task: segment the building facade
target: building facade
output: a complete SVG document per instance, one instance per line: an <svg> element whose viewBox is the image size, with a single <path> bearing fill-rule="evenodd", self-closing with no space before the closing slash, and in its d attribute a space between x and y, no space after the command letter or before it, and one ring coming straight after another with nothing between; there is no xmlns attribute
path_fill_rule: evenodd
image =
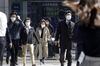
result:
<svg viewBox="0 0 100 66"><path fill-rule="evenodd" d="M61 7L63 0L10 0L9 3L9 7L10 5L9 9L9 13L13 11L13 10L16 11L17 11L17 13L23 18L21 19L25 19L26 16L30 17L32 20L33 25L34 25L38 24L36 23L39 22L40 18L45 17L50 17L54 20L56 20L57 15L58 17L58 12Z"/></svg>
<svg viewBox="0 0 100 66"><path fill-rule="evenodd" d="M22 19L26 19L24 18L27 17L27 16L31 18L32 20L33 25L37 24L38 21L39 23L40 18L45 17L51 17L53 21L53 25L55 21L56 23L58 15L58 14L60 10L60 9L64 8L63 4L62 3L66 0L0 0L0 10L4 12L9 16L9 15L12 11L16 11L21 17Z"/></svg>
<svg viewBox="0 0 100 66"><path fill-rule="evenodd" d="M0 11L1 11L7 14L8 16L9 10L9 5L8 1L10 0L0 0Z"/></svg>

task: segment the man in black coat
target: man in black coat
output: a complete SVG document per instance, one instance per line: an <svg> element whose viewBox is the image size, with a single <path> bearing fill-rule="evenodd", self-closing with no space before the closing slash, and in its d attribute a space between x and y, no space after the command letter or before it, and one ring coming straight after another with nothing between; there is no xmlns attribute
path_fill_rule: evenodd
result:
<svg viewBox="0 0 100 66"><path fill-rule="evenodd" d="M14 66L17 65L18 51L19 47L20 35L20 31L23 26L22 21L19 21L17 18L17 13L16 12L12 12L10 15L10 19L8 23L9 34L11 38L12 44L10 44L11 48L9 48L10 50L11 58L10 62L10 66Z"/></svg>
<svg viewBox="0 0 100 66"><path fill-rule="evenodd" d="M74 25L75 24L71 21L72 15L70 10L69 10L64 13L65 19L63 21L59 22L57 29L57 31L55 41L58 41L60 38L60 50L61 48L60 55L60 60L61 66L64 66L64 55L67 48L67 56L66 54L68 61L68 66L71 66L72 61L71 60L71 53L72 39L72 33Z"/></svg>

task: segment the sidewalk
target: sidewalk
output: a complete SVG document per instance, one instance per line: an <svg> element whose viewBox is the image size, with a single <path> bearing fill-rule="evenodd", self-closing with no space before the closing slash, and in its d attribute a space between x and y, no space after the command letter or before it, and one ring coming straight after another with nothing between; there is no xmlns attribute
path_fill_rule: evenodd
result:
<svg viewBox="0 0 100 66"><path fill-rule="evenodd" d="M40 64L39 60L36 60L36 66L60 66L59 60L47 60L46 59L45 64L40 65ZM27 65L25 66L32 66L31 62L28 58L27 60ZM16 66L23 66L21 58L18 62L18 65ZM5 61L5 59L3 65L4 66L11 66L9 64L7 65ZM76 61L73 61L72 64L72 66L76 66ZM67 66L67 62L66 61L65 66Z"/></svg>

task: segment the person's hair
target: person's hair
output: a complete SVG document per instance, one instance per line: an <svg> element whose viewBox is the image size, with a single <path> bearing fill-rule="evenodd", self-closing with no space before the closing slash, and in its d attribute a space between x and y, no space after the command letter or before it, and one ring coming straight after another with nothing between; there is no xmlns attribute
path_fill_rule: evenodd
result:
<svg viewBox="0 0 100 66"><path fill-rule="evenodd" d="M44 21L49 21L50 23L51 19L50 17L43 17L42 19L46 20Z"/></svg>
<svg viewBox="0 0 100 66"><path fill-rule="evenodd" d="M73 14L72 13L72 11L71 10L67 10L67 12L66 10L64 15L68 14L69 13Z"/></svg>
<svg viewBox="0 0 100 66"><path fill-rule="evenodd" d="M45 22L45 25L48 26L47 22L46 24L47 20L50 24L51 21L51 18L49 17L43 17L41 20L41 22Z"/></svg>
<svg viewBox="0 0 100 66"><path fill-rule="evenodd" d="M87 0L80 0L79 6L80 5L82 6L80 7L84 7L87 3Z"/></svg>
<svg viewBox="0 0 100 66"><path fill-rule="evenodd" d="M87 3L89 7L90 7L97 3L99 1L97 0L87 0Z"/></svg>
<svg viewBox="0 0 100 66"><path fill-rule="evenodd" d="M31 23L31 18L27 17L26 18L24 21L24 25L28 19L29 20L30 20Z"/></svg>
<svg viewBox="0 0 100 66"><path fill-rule="evenodd" d="M17 12L13 12L10 14L10 18L12 15L16 15L17 18Z"/></svg>
<svg viewBox="0 0 100 66"><path fill-rule="evenodd" d="M45 23L46 26L46 22L45 19L41 19L40 24L41 25L43 23Z"/></svg>
<svg viewBox="0 0 100 66"><path fill-rule="evenodd" d="M41 18L38 24L38 27L41 27L41 23L46 21L42 18Z"/></svg>
<svg viewBox="0 0 100 66"><path fill-rule="evenodd" d="M89 21L89 26L94 26L94 22L97 14L97 9L95 8L93 8L90 13L91 15Z"/></svg>
<svg viewBox="0 0 100 66"><path fill-rule="evenodd" d="M45 22L45 19L43 17L40 21L40 23Z"/></svg>
<svg viewBox="0 0 100 66"><path fill-rule="evenodd" d="M13 11L14 12L11 12L9 17L9 22L11 22L11 19L10 18L13 16L11 15L16 15L16 20L17 18L17 12Z"/></svg>

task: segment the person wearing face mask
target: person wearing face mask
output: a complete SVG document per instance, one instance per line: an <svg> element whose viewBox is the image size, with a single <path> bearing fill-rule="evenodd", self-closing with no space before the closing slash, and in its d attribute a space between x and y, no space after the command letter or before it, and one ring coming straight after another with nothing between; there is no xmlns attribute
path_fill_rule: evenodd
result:
<svg viewBox="0 0 100 66"><path fill-rule="evenodd" d="M59 42L57 41L60 40L60 60L61 66L64 66L65 59L64 55L65 57L65 52L67 52L66 56L67 61L68 59L68 64L66 65L71 66L72 61L71 57L71 53L72 41L72 36L74 25L75 24L71 21L72 15L72 14L70 10L67 10L64 14L65 18L66 19L62 21L60 22L59 22L56 33L55 39L55 43ZM66 50L67 48L67 51Z"/></svg>
<svg viewBox="0 0 100 66"><path fill-rule="evenodd" d="M51 35L49 40L48 43L48 51L49 55L48 53L49 57L54 57L55 55L55 51L54 53L55 48L54 41L55 37L54 39L54 27L51 23L52 21L50 17L46 17L44 18L47 26L50 32L50 36Z"/></svg>
<svg viewBox="0 0 100 66"><path fill-rule="evenodd" d="M12 44L10 44L10 48L7 48L10 50L7 52L10 52L11 58L10 62L10 66L14 66L17 65L18 49L19 47L20 35L20 31L23 26L22 21L17 20L17 13L16 12L12 12L10 15L10 18L8 24L9 33L11 37ZM6 60L8 63L9 59L9 56L7 56Z"/></svg>
<svg viewBox="0 0 100 66"><path fill-rule="evenodd" d="M25 27L22 28L20 33L21 39L20 40L22 48L23 54L23 58L22 56L23 60L23 66L26 66L26 57L27 49L28 47L30 52L31 58L32 66L36 66L34 52L34 43L35 45L37 41L37 44L39 44L39 40L35 31L34 27L31 27L30 23L31 25L31 19L30 18L26 18L24 22L25 23Z"/></svg>
<svg viewBox="0 0 100 66"><path fill-rule="evenodd" d="M48 41L50 37L50 32L47 26L46 25L45 20L43 19L41 19L40 25L41 26L37 27L36 32L37 33L40 40L39 49L39 54L40 64L44 64L44 60L48 57Z"/></svg>

